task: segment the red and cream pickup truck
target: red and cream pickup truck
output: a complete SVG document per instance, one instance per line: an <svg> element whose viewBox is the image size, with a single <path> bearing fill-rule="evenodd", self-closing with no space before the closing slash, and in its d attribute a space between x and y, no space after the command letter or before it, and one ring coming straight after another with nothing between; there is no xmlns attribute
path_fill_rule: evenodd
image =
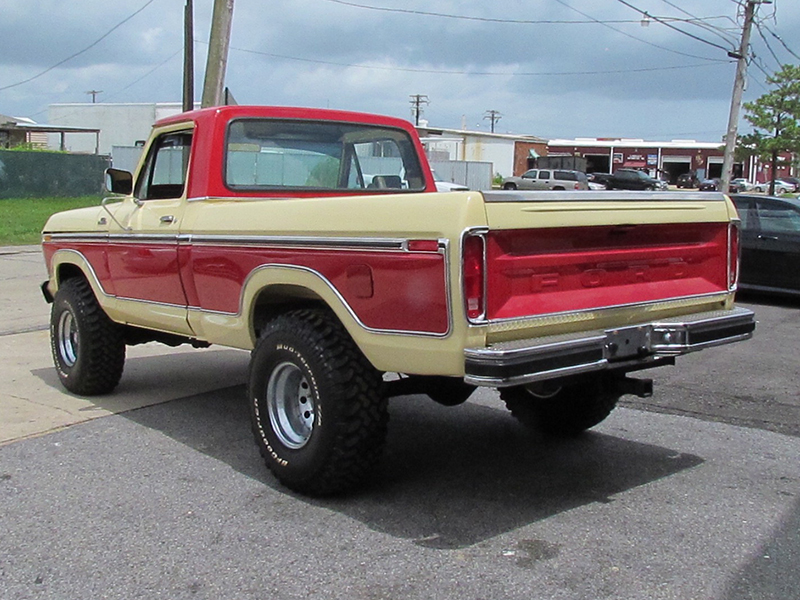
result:
<svg viewBox="0 0 800 600"><path fill-rule="evenodd" d="M43 248L50 277L42 289L51 306L52 353L59 377L68 391L84 395L111 393L122 376L127 345L154 341L201 346L216 344L252 351L248 395L255 439L269 469L288 487L307 494L331 494L362 483L380 459L388 422L387 397L422 392L446 406L463 403L478 385L496 388L514 416L533 429L553 435L574 435L604 420L622 394L650 395L651 381L626 377L630 372L673 363L678 355L751 337L755 315L734 305L738 268L739 220L728 197L714 193L478 192L438 193L417 134L407 121L360 113L292 108L234 106L188 112L156 123L135 174L109 168L107 186L115 195L98 206L55 214L43 229Z"/></svg>

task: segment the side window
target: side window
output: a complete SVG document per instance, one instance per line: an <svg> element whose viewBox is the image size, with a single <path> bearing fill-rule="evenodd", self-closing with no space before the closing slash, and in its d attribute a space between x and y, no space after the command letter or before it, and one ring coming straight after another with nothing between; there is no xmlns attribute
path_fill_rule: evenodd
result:
<svg viewBox="0 0 800 600"><path fill-rule="evenodd" d="M529 170L522 175L522 178L529 179L535 179L537 175L537 171L535 170Z"/></svg>
<svg viewBox="0 0 800 600"><path fill-rule="evenodd" d="M577 177L576 173L572 171L554 171L554 178L559 180L566 181L576 181Z"/></svg>
<svg viewBox="0 0 800 600"><path fill-rule="evenodd" d="M758 201L758 215L762 232L787 233L800 233L800 213L796 209L789 205L781 202L762 201Z"/></svg>
<svg viewBox="0 0 800 600"><path fill-rule="evenodd" d="M184 191L191 146L192 132L178 132L161 135L151 146L144 168L137 181L134 195L141 200L173 198L181 197Z"/></svg>
<svg viewBox="0 0 800 600"><path fill-rule="evenodd" d="M543 171L539 171L538 178L539 179L546 179L544 180L550 179L551 175L550 171L546 171L542 170Z"/></svg>

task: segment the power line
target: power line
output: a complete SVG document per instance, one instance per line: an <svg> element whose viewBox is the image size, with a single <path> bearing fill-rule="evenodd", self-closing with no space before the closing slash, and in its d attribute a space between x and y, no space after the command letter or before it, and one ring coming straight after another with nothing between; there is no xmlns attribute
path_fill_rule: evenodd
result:
<svg viewBox="0 0 800 600"><path fill-rule="evenodd" d="M375 11L437 17L462 20L496 23L529 25L534 24L596 24L598 21L592 19L584 20L515 19L488 17L481 17L417 10L369 5L343 0L323 0L345 6ZM602 23L613 23L617 24L632 23L639 23L641 20L620 19L616 20L603 20ZM660 17L666 20L687 21L682 19L668 17Z"/></svg>
<svg viewBox="0 0 800 600"><path fill-rule="evenodd" d="M668 0L663 0L661 1L691 18L691 20L686 20L687 24L692 24L707 30L732 46L735 46L735 38L729 36L729 34L723 29L714 26L706 22L709 18L701 18L686 10L682 7ZM730 17L724 16L726 17L720 17L730 20L733 24L737 24Z"/></svg>
<svg viewBox="0 0 800 600"><path fill-rule="evenodd" d="M686 53L668 48L637 37L620 30L592 17L568 4L562 0L555 0L555 1L585 17L591 19L596 23L600 24L610 29L627 37L656 48L680 55L712 62L728 62L727 60L721 59L714 59Z"/></svg>
<svg viewBox="0 0 800 600"><path fill-rule="evenodd" d="M765 26L768 32L779 41L786 50L788 52L794 57L800 61L800 56L796 53L790 48L788 46L782 38L772 30Z"/></svg>
<svg viewBox="0 0 800 600"><path fill-rule="evenodd" d="M629 3L625 0L616 0L620 3L629 8L666 26L667 27L684 35L708 45L722 50L728 53L729 49L688 32L685 31L667 22L662 20L658 17L653 16Z"/></svg>
<svg viewBox="0 0 800 600"><path fill-rule="evenodd" d="M99 102L96 104L107 104L109 101L123 92L126 91L147 77L170 61L176 56L182 52L182 49L180 49L172 54L164 60L148 71L124 87L107 95L104 101ZM30 117L34 117L45 112L48 109L43 109L30 115Z"/></svg>
<svg viewBox="0 0 800 600"><path fill-rule="evenodd" d="M333 3L356 8L384 12L408 14L424 16L430 16L444 18L495 23L520 24L572 24L581 23L585 24L592 23L592 21L558 20L527 20L509 19L486 17L480 17L416 10L368 5L341 0L324 0ZM633 22L631 21L609 21L612 22Z"/></svg>
<svg viewBox="0 0 800 600"><path fill-rule="evenodd" d="M71 55L39 73L27 79L0 88L0 91L2 91L25 84L38 78L82 54L95 46L117 29L142 11L156 0L148 0L143 6L117 24L95 41L83 49Z"/></svg>
<svg viewBox="0 0 800 600"><path fill-rule="evenodd" d="M241 48L231 46L231 50L275 58L317 64L351 68L446 75L493 76L580 76L620 74L665 71L691 69L703 67L717 66L708 62L699 64L658 67L630 68L609 70L537 72L468 71L458 70L442 70L392 66L369 65L312 59ZM194 40L198 43L203 44L208 43L201 40ZM730 62L721 60L713 62Z"/></svg>
<svg viewBox="0 0 800 600"><path fill-rule="evenodd" d="M760 24L758 21L755 21L755 25L758 32L766 47L780 68L783 62L780 60L767 39L764 34Z"/></svg>

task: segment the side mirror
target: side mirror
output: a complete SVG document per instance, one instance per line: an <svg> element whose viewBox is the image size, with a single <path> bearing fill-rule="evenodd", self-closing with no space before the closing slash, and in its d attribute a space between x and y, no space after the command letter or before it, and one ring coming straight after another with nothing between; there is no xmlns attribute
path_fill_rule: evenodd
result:
<svg viewBox="0 0 800 600"><path fill-rule="evenodd" d="M126 195L132 193L133 183L133 176L131 172L113 168L108 168L105 172L105 185L108 191L112 193Z"/></svg>

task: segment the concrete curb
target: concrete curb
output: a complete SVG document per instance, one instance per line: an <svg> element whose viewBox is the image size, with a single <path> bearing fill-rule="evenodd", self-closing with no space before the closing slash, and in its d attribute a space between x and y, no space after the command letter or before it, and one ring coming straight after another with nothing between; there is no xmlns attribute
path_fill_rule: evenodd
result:
<svg viewBox="0 0 800 600"><path fill-rule="evenodd" d="M12 255L19 254L36 253L41 252L41 245L22 245L20 246L0 246L0 255Z"/></svg>

